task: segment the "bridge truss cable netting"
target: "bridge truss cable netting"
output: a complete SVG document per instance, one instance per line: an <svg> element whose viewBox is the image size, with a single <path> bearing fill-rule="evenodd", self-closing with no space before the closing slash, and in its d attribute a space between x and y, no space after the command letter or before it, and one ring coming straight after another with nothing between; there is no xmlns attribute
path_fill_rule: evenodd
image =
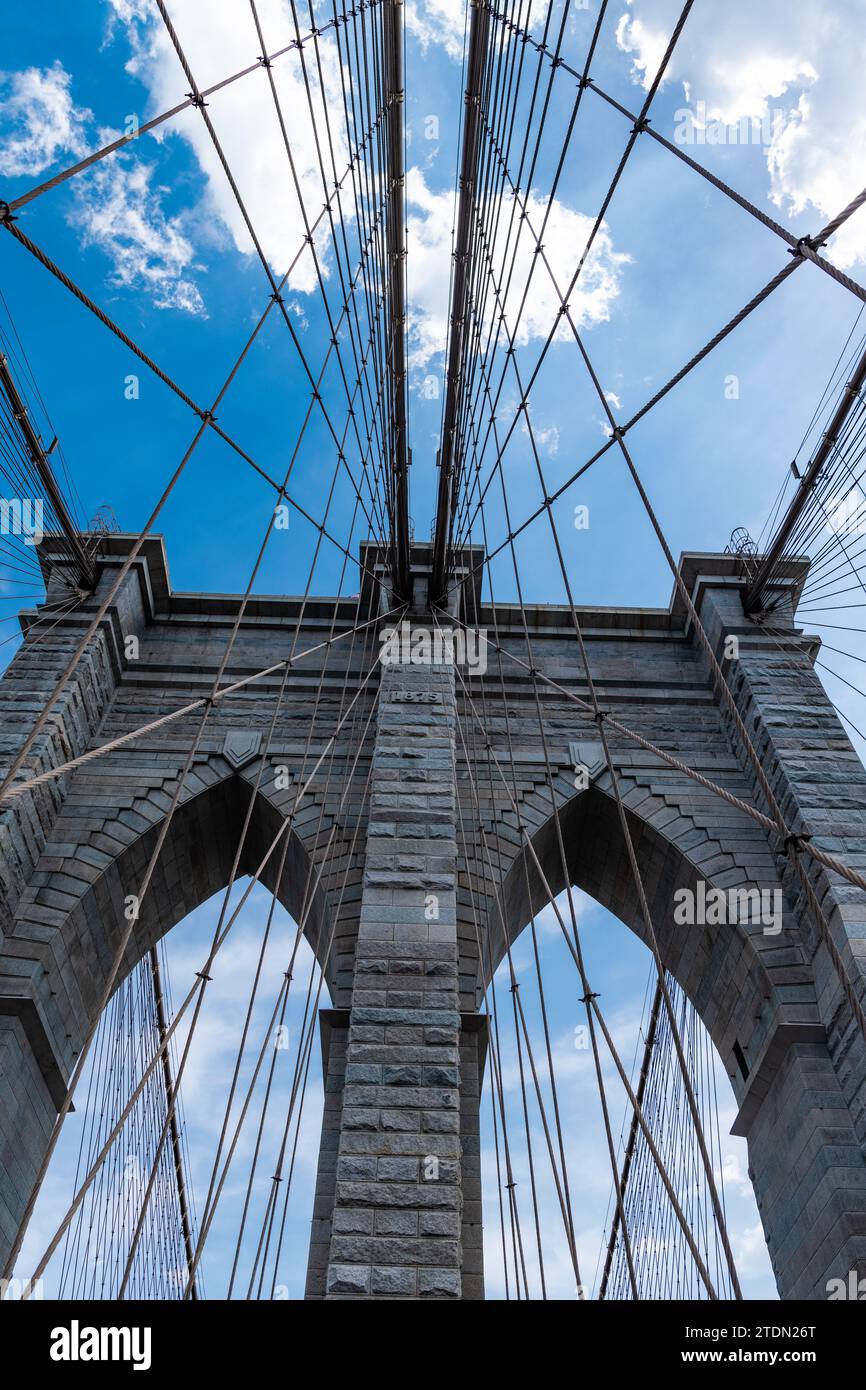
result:
<svg viewBox="0 0 866 1390"><path fill-rule="evenodd" d="M492 634L503 686L492 710L463 689L463 716L477 725L491 780L508 785L492 746L511 746L503 655L512 679L529 678L536 692L539 740L557 699L566 696L596 723L658 977L659 1037L666 1040L667 1068L649 1075L650 1095L634 1094L584 968L575 906L544 887L581 977L600 1087L603 1075L594 1026L609 1045L635 1117L628 1168L641 1176L632 1192L616 1165L607 1105L601 1096L612 1165L617 1296L661 1296L664 1257L654 1259L637 1192L653 1169L653 1220L677 1235L669 1248L671 1281L711 1296L741 1296L726 1225L714 1101L705 1104L712 1081L699 1025L664 971L618 784L617 744L634 738L595 693L561 529L567 512L560 504L586 474L620 456L710 664L715 688L746 746L761 794L759 815L785 846L858 1027L866 1029L862 1005L811 883L809 861L829 864L827 856L791 835L672 555L625 437L807 261L863 301L864 288L833 265L823 249L835 230L862 208L863 192L813 237L797 237L650 128L652 104L693 5L684 4L639 112L633 113L598 87L591 69L606 32L606 4L600 4L588 46L580 61L567 59L569 4L545 7L542 19L516 4L474 6L464 71L467 96L454 253L448 365L440 456L440 524L447 539L447 572L460 563L480 574L491 607L504 584L525 614L521 581L543 524L558 567L584 669L580 695L538 670L525 617L522 658L513 640ZM670 152L788 245L789 257L780 270L627 420L619 419L619 402L598 375L588 348L580 292L592 279L608 212L634 161L634 151L650 139ZM522 1101L511 1121L527 1142L529 1194L521 1205L530 1233L523 1235L499 1062L493 1061L496 1160L501 1165L501 1258L512 1295L528 1297L527 1245L543 1297L545 1286L536 1163L532 1158L526 1094L535 1091L577 1285L581 1288L564 1150L554 1142L559 1109L551 1070L547 1120L507 943L510 979L514 1018ZM600 101L629 119L618 160L581 249L572 249L565 271L548 248L556 195L585 103ZM576 350L576 369L585 374L605 423L606 440L563 480L548 481L542 440L545 432L529 406L557 349L570 342ZM794 538L798 541L820 522L844 468L843 507L856 511L862 399L856 400L831 469L824 474ZM546 284L555 307L541 351L527 350L524 323ZM527 516L512 500L520 468L536 474L539 503ZM703 1186L697 1212L681 1166L694 1161ZM516 785L507 795L529 855L534 854L527 828L520 823ZM548 797L555 816L557 768L543 749L548 768ZM565 82L574 93L568 112L552 99ZM494 609L476 607L467 624L489 623ZM551 1054L540 973L538 983L548 1060ZM838 556L835 562L857 583L851 556ZM464 749L466 776L472 779L475 754ZM561 879L570 881L560 833ZM671 1111L658 1104L659 1074ZM843 874L862 888L858 871L845 865Z"/></svg>
<svg viewBox="0 0 866 1390"><path fill-rule="evenodd" d="M743 537L739 546L744 576L760 580L761 591L757 596L755 619L776 644L782 666L790 661L780 637L779 610L793 604L799 626L820 638L820 654L815 660L835 707L861 755L866 745L866 700L862 671L866 658L861 610L866 606L866 583L864 577L866 522L866 344L861 307L812 414L793 460L782 468L782 480L775 504L757 538ZM785 527L784 540L769 566L760 566L759 556L787 517L795 511L790 525ZM808 570L798 578L804 558L808 561Z"/></svg>
<svg viewBox="0 0 866 1390"><path fill-rule="evenodd" d="M207 409L30 236L42 197L124 151L118 139L3 208L4 228L197 417L195 433L113 580L96 594L74 590L81 613L50 649L63 669L39 719L6 772L5 791L20 797L50 728L50 716L142 547L208 432L226 444L241 468L269 488L258 549L214 679L206 675L201 696L158 718L125 718L121 698L97 748L49 769L48 786L81 764L96 777L113 749L133 745L133 757L167 737L186 750L180 774L169 790L165 817L118 941L11 1259L12 1267L75 1095L85 1086L99 1098L82 1141L71 1204L38 1263L38 1279L51 1264L66 1292L90 1291L106 1297L199 1297L200 1261L226 1186L247 1185L225 1281L229 1297L279 1297L285 1233L309 1073L317 1041L318 1009L357 858L361 819L345 834L347 806L367 796L369 769L358 762L377 706L377 616L370 613L369 583L388 585L406 440L405 381L398 372L406 315L396 299L403 274L402 227L393 225L394 152L402 140L402 98L384 56L394 40L381 2L346 8L291 5L293 40L273 49L254 0L248 6L248 49L259 56L227 79L202 88L168 6L157 6L188 96L141 127L150 130L188 110L202 120L261 268L263 309ZM255 701L262 728L262 760L211 942L191 989L155 1033L152 1024L159 1001L148 956L127 976L126 963L172 821L194 790L194 758L213 711L242 702L251 682L268 690ZM270 902L210 1172L197 1222L184 1208L186 1188L180 1096L215 959L264 874ZM292 183L300 234L287 268L273 269L246 201L243 171L234 171L222 146L219 93L239 81L266 83L270 119L279 131L286 165L269 176ZM287 358L307 400L278 478L216 417L251 360L265 326L281 320ZM232 649L285 510L309 533L307 580L285 656L263 671L251 671ZM284 818L249 870L252 815L278 719L302 713L305 731L286 788ZM312 855L293 931L274 983L264 964L298 816L304 818ZM287 297L296 277L312 277L324 325L324 347L302 338ZM325 437L321 484L315 496L293 482L299 460ZM334 909L330 928L300 968L297 955L305 934L312 940L323 894ZM303 998L300 1029L281 1047L292 982ZM35 493L11 420L6 419L9 463ZM299 174L294 149L304 123L312 142L314 170ZM302 666L316 652L318 679L312 689ZM322 572L333 573L322 619ZM135 1154L136 1172L126 1179L123 1156ZM300 92L301 106L285 104Z"/></svg>
<svg viewBox="0 0 866 1390"><path fill-rule="evenodd" d="M408 451L401 38L386 0L346 7L290 3L292 40L277 49L255 0L248 2L248 47L235 74L203 75L169 4L155 0L164 36L178 63L178 100L139 128L157 130L182 114L201 123L258 275L259 301L206 405L180 369L160 361L41 243L40 200L125 153L129 138L115 139L0 209L4 231L193 417L191 438L99 591L85 588L57 516L47 518L59 544L48 572L23 541L3 549L19 588L53 586L29 622L58 676L4 774L3 796L57 795L69 776L96 779L122 757L180 748L179 772L162 788L164 814L133 894L136 910L120 929L8 1269L14 1267L74 1097L91 1090L73 1191L29 1274L58 1270L62 1291L108 1297L200 1297L209 1242L232 1198L231 1253L219 1297L279 1297L319 1012L353 911L372 775L368 743L378 715L380 587L393 616L403 616ZM433 624L456 621L443 602L448 579L462 568L466 579L459 625L489 631L493 670L471 686L456 666L461 921L475 943L481 1009L489 1022L487 1164L497 1230L491 1246L508 1298L549 1297L558 1260L580 1298L742 1297L726 1212L714 1044L665 964L635 841L622 770L625 752L640 747L771 834L796 875L859 1027L864 1014L809 878L816 863L864 888L860 871L803 842L786 822L680 575L629 443L632 431L806 263L862 302L866 292L825 253L827 240L865 201L862 194L811 237L797 237L652 129L650 115L695 0L685 0L636 113L599 86L594 73L616 18L603 0L575 55L571 0L468 6L448 339L433 566ZM652 142L785 245L779 269L627 419L597 368L584 331L611 208L641 149ZM671 571L720 700L752 763L758 795L747 799L638 732L598 684L561 527L576 481L615 468ZM206 490L207 475L196 473L204 442L223 449L260 504L260 535L218 659L171 708L129 676L95 746L52 755L53 715L149 536L169 513L181 479ZM209 942L187 991L161 1021L157 958L142 950L135 926L154 892L169 831L197 790L201 749L224 708L249 718L253 688L262 747ZM629 1061L586 954L561 811L571 778L548 744L552 718L597 740L624 872L653 968L640 1048ZM191 1201L181 1102L221 950L250 922L254 893L268 902L224 1088L213 1104L219 1122L203 1185ZM859 548L824 533L835 508L861 517L864 403L858 395L770 577L770 588L804 547L814 560L799 602L804 614L862 588ZM541 919L555 933L579 1008L611 1196L599 1252L582 1250L576 1196L580 1182L551 1010ZM258 81L282 157L269 177L293 189L298 237L276 266L245 184L226 152L221 94ZM280 659L251 671L238 638L259 592L282 510L306 536L306 579ZM564 348L604 427L605 440L564 477L553 474L531 401ZM286 355L303 408L279 460L252 444L229 408L267 333ZM599 206L562 264L547 246L558 198L590 102L624 124L603 168ZM569 666L561 680L540 668L526 580L535 544L552 554L568 624ZM255 813L279 724L289 718L300 732L276 823L264 835ZM529 909L529 968L522 968L510 927L502 867L518 842ZM38 487L19 421L0 399L3 474L25 497ZM518 751L528 740L541 771L531 792L551 820L552 849L542 864L526 811ZM801 445L808 457L863 346L856 323ZM276 930L301 822L311 853L287 939ZM320 315L320 334L302 334L288 294L303 272ZM4 326L4 351L35 414L38 396L20 344ZM315 447L324 459L316 489L301 485L301 460ZM297 122L311 138L312 178L296 161ZM536 500L528 513L512 460L517 446ZM274 1045L300 992L300 1021L285 1049ZM92 551L110 554L112 541L97 528ZM768 536L787 503L781 488ZM772 608L758 617L772 635Z"/></svg>
<svg viewBox="0 0 866 1390"><path fill-rule="evenodd" d="M59 1253L58 1297L109 1300L117 1288L138 1217L144 1188L155 1154L171 1095L171 1075L177 1049L170 1048L165 1055L166 1066L153 1072L121 1131L117 1141L69 1228ZM161 996L170 1013L170 1001L161 994L161 980L167 976L163 945L140 962L118 987L99 1022L87 1084L82 1093L83 1113L75 1178L83 1177L117 1120L117 1116L164 1035L164 1022L158 1000ZM175 1110L176 1124L172 1146L163 1149L158 1165L154 1193L129 1280L130 1297L149 1299L178 1299L183 1288L194 1229L194 1197L191 1203L185 1184L178 1188L177 1175L189 1169L183 1108L179 1102Z"/></svg>
<svg viewBox="0 0 866 1390"><path fill-rule="evenodd" d="M683 1100L681 1088L669 1084L675 1065L670 1021L660 1008L661 998L656 982L652 980L641 1028L642 1056L638 1085L644 1113L720 1297L732 1299L734 1290L716 1225L709 1216L711 1208L694 1131ZM621 1178L636 1281L641 1299L700 1300L708 1297L660 1184L658 1172L645 1145L637 1142L637 1124L627 1115L622 1140ZM701 1119L716 1172L723 1172L724 1154L719 1119L719 1061L712 1042L696 1010L672 977L667 978L678 1027L701 1104ZM600 1298L631 1299L632 1292L619 1221L614 1217L598 1287Z"/></svg>

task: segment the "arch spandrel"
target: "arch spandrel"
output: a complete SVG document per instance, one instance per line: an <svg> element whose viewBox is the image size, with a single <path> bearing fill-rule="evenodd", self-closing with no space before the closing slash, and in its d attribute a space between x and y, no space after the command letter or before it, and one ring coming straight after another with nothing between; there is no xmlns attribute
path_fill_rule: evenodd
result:
<svg viewBox="0 0 866 1390"><path fill-rule="evenodd" d="M173 777L164 771L119 802L92 771L72 781L61 812L3 945L4 957L13 962L23 1000L31 1001L55 1068L67 1076L98 1005L126 925L130 898L138 894L171 804ZM237 772L218 754L196 761L164 839L118 979L118 985L157 941L197 908L227 887L252 796L255 800L235 876L239 880L258 871L298 793L274 794L270 778L255 789L257 763ZM304 917L304 935L326 968L330 936L327 891L305 842L303 820L313 833L319 818L318 807L307 808L278 842L259 877L296 922Z"/></svg>
<svg viewBox="0 0 866 1390"><path fill-rule="evenodd" d="M770 854L765 854L760 884L765 892L779 895L782 931L770 922L675 922L676 893L683 888L698 898L700 880L710 889L755 888L756 876L742 865L737 847L752 833L745 815L722 815L718 827L697 829L679 814L660 829L652 817L626 805L628 824L663 963L683 988L708 1029L729 1073L742 1092L745 1079L736 1061L735 1042L752 1067L757 1064L770 1034L782 1024L801 1025L808 1037L823 1038L817 1003L802 945L790 942L791 910ZM505 875L501 897L512 944L552 895L576 886L618 918L649 947L649 939L620 826L616 803L605 775L586 789L572 792L533 830L530 849L517 853ZM506 951L497 909L487 912L494 971ZM798 960L803 983L793 1000L789 985ZM785 941L783 964L778 965L780 937Z"/></svg>

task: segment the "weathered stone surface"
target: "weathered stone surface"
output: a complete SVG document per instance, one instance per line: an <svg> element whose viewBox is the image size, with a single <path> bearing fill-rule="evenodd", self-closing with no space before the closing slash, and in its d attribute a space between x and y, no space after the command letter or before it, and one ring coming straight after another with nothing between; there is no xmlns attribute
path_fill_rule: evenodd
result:
<svg viewBox="0 0 866 1390"><path fill-rule="evenodd" d="M459 959L456 907L457 880L453 669L396 668L383 672L371 787L372 824L361 898L361 922L376 926L369 938L360 933L355 960L355 984L349 1021L346 1081L351 1087L351 1123L341 1134L330 1259L338 1268L350 1261L371 1266L370 1296L419 1296L417 1278L427 1267L450 1270L449 1287L459 1289L462 1254L458 1239L461 1198L459 1152L440 1158L436 1147L443 1139L432 1116L442 1107L457 1109L460 1083L457 1044L460 1018L454 993L447 1000L454 1008L440 1008L441 995L420 987L426 979L456 980ZM412 853L378 853L378 814L387 814L411 804L417 816ZM374 1206L376 1238L371 1242L343 1238L341 1212ZM449 1206L454 1218L447 1228L429 1228L419 1236L419 1217L438 1206ZM414 707L426 704L423 743L405 742L415 725ZM354 1156L361 1147L374 1167L375 1184L364 1183L366 1168L353 1172ZM383 1028L383 1043L372 1050L361 1031L375 1024ZM361 983L374 974L380 979L376 999ZM427 836L420 831L432 825L444 826L448 834ZM432 1184L422 1170L429 1163L440 1168ZM370 1114L369 1128L358 1134L359 1114ZM393 769L410 761L412 771L394 778ZM420 789L409 796L400 787L408 781ZM451 824L438 819L446 810Z"/></svg>
<svg viewBox="0 0 866 1390"><path fill-rule="evenodd" d="M298 664L269 733L280 676L263 678L212 709L151 880L124 972L187 913L225 887L248 808L252 814L240 872L252 872L290 811L294 816L278 892L296 921L303 915L307 884L318 883L303 927L324 968L333 1008L321 1013L328 1074L307 1294L314 1298L482 1297L478 1103L486 1048L478 1014L491 970L547 898L537 863L554 892L576 883L647 939L617 816L611 773L598 762L595 728L559 689L544 686L544 738L524 662L528 628L534 667L566 690L586 690L570 608L479 608L467 587L458 618L497 634L504 660L470 681L507 784L499 783L452 666L382 668L358 702L357 717L295 807L313 711L318 748L334 733L346 687L356 689L359 656L348 641L326 643L376 612L380 596L368 585L358 602L255 597L239 627L231 663L244 672L269 668L291 645L318 651ZM734 1084L759 1204L781 1293L823 1298L828 1278L866 1273L866 1048L789 856L754 820L611 728L612 753L662 958L697 1006ZM178 785L193 725L186 717L23 794L0 809L0 1252L8 1248L124 929L123 899L136 892ZM795 629L783 593L771 640L743 614L734 558L687 555L681 569L785 822L852 864L866 867L866 775L812 668L818 644ZM33 751L31 768L51 768L210 692L238 600L171 593L160 539L149 538ZM750 751L717 691L678 597L668 609L579 609L595 683L616 718L747 803L763 805ZM132 543L111 536L97 595L24 643L0 683L0 761L14 756ZM703 882L725 888L759 887L782 892L783 929L677 925L671 910L673 892ZM866 1000L866 898L802 857L853 989ZM592 772L587 790L575 789L573 744ZM139 637L141 660L126 660L124 638ZM439 1159L438 1180L425 1180L425 1158ZM740 639L736 663L724 656L730 634ZM275 863L262 880L277 887Z"/></svg>
<svg viewBox="0 0 866 1390"><path fill-rule="evenodd" d="M327 1277L327 1289L330 1294L346 1294L359 1297L369 1294L371 1282L371 1270L361 1265L342 1265L332 1264L328 1266Z"/></svg>

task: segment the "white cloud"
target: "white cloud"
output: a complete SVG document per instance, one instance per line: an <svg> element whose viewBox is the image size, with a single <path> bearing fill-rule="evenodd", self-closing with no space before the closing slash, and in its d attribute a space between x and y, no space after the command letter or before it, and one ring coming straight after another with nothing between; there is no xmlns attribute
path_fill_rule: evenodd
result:
<svg viewBox="0 0 866 1390"><path fill-rule="evenodd" d="M157 309L177 309L196 315L205 315L204 301L195 281L186 273L194 266L194 250L182 229L182 218L166 216L159 199L163 190L154 183L154 169L143 162L120 158L104 162L77 188L74 221L84 245L97 245L112 263L111 282L118 287L146 290Z"/></svg>
<svg viewBox="0 0 866 1390"><path fill-rule="evenodd" d="M760 122L779 109L785 114L768 139L766 154L771 200L789 216L812 211L817 232L821 223L836 215L866 183L866 111L862 99L863 72L866 68L866 31L857 7L793 5L784 0L731 0L723 6L696 6L686 24L668 70L667 79L682 82L688 101L705 103L707 118L733 125L746 116ZM651 82L680 9L679 0L628 0L630 10L621 19L616 33L620 47L632 55L634 75L646 87ZM834 239L832 256L843 267L866 258L866 214L858 212Z"/></svg>
<svg viewBox="0 0 866 1390"><path fill-rule="evenodd" d="M263 70L225 88L210 99L208 111L264 251L276 274L283 274L303 243L305 228L267 76ZM210 0L206 7L197 0L174 0L171 18L198 86L203 90L259 57L261 48L250 9L231 0ZM155 7L142 8L129 0L110 0L118 21L122 21L133 52L126 68L147 87L149 114L170 107L185 95L189 85ZM285 118L298 179L311 224L319 214L325 199L299 55L292 51L275 60L272 71ZM188 143L205 178L205 201L211 214L226 226L239 252L252 255L255 248L201 115L191 108L160 130L159 139L181 138ZM344 122L338 51L333 37L325 35L318 41L338 179L343 176L349 157ZM269 53L294 42L295 32L289 0L259 0L257 9ZM315 54L308 47L305 56L330 192L333 182ZM309 293L317 284L312 256L305 252L291 276L291 288ZM350 181L344 183L343 212L347 220L353 210ZM325 236L321 230L316 245L324 247Z"/></svg>
<svg viewBox="0 0 866 1390"><path fill-rule="evenodd" d="M73 183L74 209L69 218L85 246L97 246L111 261L110 283L116 286L147 291L155 307L177 309L194 314L205 313L201 292L188 274L194 263L194 249L182 229L182 217L166 215L162 205L163 188L155 183L153 167L124 153L99 163ZM7 175L37 176L57 162L81 157L86 151L115 139L119 132L96 128L90 110L74 105L70 76L59 62L43 70L32 68L3 78L10 93L3 111L4 124L0 139L0 166Z"/></svg>
<svg viewBox="0 0 866 1390"><path fill-rule="evenodd" d="M407 176L407 255L409 366L416 369L424 368L435 355L444 351L447 334L448 310L448 276L446 268L450 265L453 194L449 191L434 194L428 187L423 174L418 168L411 168Z"/></svg>
<svg viewBox="0 0 866 1390"><path fill-rule="evenodd" d="M543 426L533 421L532 430L532 436L539 451L551 457L557 455L560 439L560 433L557 425ZM529 438L529 429L525 420L521 418L521 430L525 436Z"/></svg>
<svg viewBox="0 0 866 1390"><path fill-rule="evenodd" d="M726 1191L735 1192L742 1196L749 1196L752 1192L752 1185L747 1170L744 1166L744 1153L738 1148L729 1147L723 1156L722 1169L721 1175L716 1171L716 1179L722 1178ZM730 1138L726 1137L725 1143L731 1144ZM743 1143L743 1151L747 1152Z"/></svg>
<svg viewBox="0 0 866 1390"><path fill-rule="evenodd" d="M760 1220L753 1225L742 1228L739 1233L733 1233L732 1245L735 1265L741 1278L763 1274L768 1262L766 1238Z"/></svg>
<svg viewBox="0 0 866 1390"><path fill-rule="evenodd" d="M129 23L137 20L144 22L151 16L151 0L109 0L113 13L109 17L109 40L112 36L115 28L115 21L121 23Z"/></svg>
<svg viewBox="0 0 866 1390"><path fill-rule="evenodd" d="M38 176L62 155L70 154L80 156L86 151L85 129L92 113L75 107L70 94L71 77L58 61L50 67L42 69L31 67L20 72L0 74L0 95L3 99L4 132L0 137L0 169L5 176Z"/></svg>
<svg viewBox="0 0 866 1390"><path fill-rule="evenodd" d="M560 944L563 934L560 922L552 903L547 902L536 915L535 920L537 930L543 938L547 937ZM598 905L589 895L579 888L573 886L570 893L571 902L578 927L582 926ZM572 918L568 894L563 892L557 900L559 912L570 936L572 930Z"/></svg>
<svg viewBox="0 0 866 1390"><path fill-rule="evenodd" d="M444 268L450 264L453 192L432 193L420 169L412 167L407 174L409 323L410 367L418 371L446 349L449 282ZM572 318L578 328L591 327L609 319L612 304L618 294L621 267L631 258L615 251L608 229L603 223L570 300ZM566 291L593 224L593 219L555 199L544 232L545 252L561 290ZM560 302L546 269L536 264L530 291L522 311L516 337L517 346L546 339L556 320ZM525 230L517 242L517 251L505 308L509 330L513 329L533 260L534 241ZM505 199L492 259L498 269L505 251L511 207ZM542 227L547 201L533 193L528 198L529 219L536 234ZM485 326L489 325L498 309L492 293L488 298ZM557 329L556 341L571 341L571 331L564 320ZM508 255L514 251L516 228L526 226L516 218Z"/></svg>
<svg viewBox="0 0 866 1390"><path fill-rule="evenodd" d="M406 0L406 29L420 44L425 53L432 44L441 47L453 62L461 63L464 56L464 37L468 48L469 21L467 0ZM518 22L534 33L541 32L545 22L545 10L539 5L534 12L523 13ZM499 25L490 28L493 42L507 47L513 36ZM572 15L572 27L576 23Z"/></svg>
<svg viewBox="0 0 866 1390"><path fill-rule="evenodd" d="M462 61L464 48L464 30L467 8L465 0L411 0L406 6L406 29L418 41L425 52L432 43L441 46L449 58L456 62Z"/></svg>

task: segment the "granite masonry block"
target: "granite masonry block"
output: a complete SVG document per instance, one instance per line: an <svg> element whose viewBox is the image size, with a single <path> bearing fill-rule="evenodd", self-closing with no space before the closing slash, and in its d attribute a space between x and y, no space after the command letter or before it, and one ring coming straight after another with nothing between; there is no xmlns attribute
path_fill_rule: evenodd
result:
<svg viewBox="0 0 866 1390"><path fill-rule="evenodd" d="M607 771L576 790L570 744L595 734L567 695L546 687L541 735L532 679L517 667L472 679L503 774L495 774L453 666L383 666L358 704L359 717L294 806L311 745L322 748L357 670L347 644L327 641L357 621L357 602L255 595L237 627L233 668L262 671L295 645L311 650L287 688L269 733L279 679L264 678L213 709L172 820L125 965L131 969L178 920L224 888L249 807L249 862L257 862L285 815L294 817L280 896L297 921L309 883L317 884L304 932L320 956L333 1006L322 1014L325 1102L310 1251L310 1298L476 1298L483 1296L478 1102L485 1054L476 1019L489 962L496 969L506 949L499 904L512 942L547 899L525 846L529 834L556 892L573 882L640 933L640 915ZM829 1275L866 1265L863 1158L866 1147L866 1043L789 861L761 823L609 726L641 875L665 962L696 1004L734 1087L757 1198L783 1297L824 1298ZM127 895L135 892L184 766L189 731L177 721L51 782L23 792L0 813L0 1258L8 1248L51 1132L56 1109L111 968ZM866 773L814 670L817 644L797 627L793 597L806 565L788 560L796 579L774 578L773 640L743 612L740 558L686 555L680 569L728 682L725 700L679 591L669 608L592 609L586 653L606 706L644 738L730 790L744 806L764 806L755 762L771 784L786 823L851 865L866 865ZM172 593L160 537L148 536L33 750L33 765L48 770L203 694L218 671L232 614L224 596ZM54 630L29 626L0 683L0 750L6 761L27 735L87 624L130 552L128 536L103 537L96 594ZM529 627L534 664L567 690L586 691L570 608L553 603L523 610L504 604L476 616L521 660ZM783 932L770 938L756 924L680 925L672 919L673 894L701 878L723 889L752 885L784 892ZM803 855L803 861L855 992L866 998L866 894ZM233 766L225 737L254 730L271 739L267 762ZM455 616L471 614L476 596L470 579L454 592ZM368 568L360 602L365 617L380 597ZM294 785L277 791L270 770L285 762ZM126 661L124 635L141 638L141 660ZM439 1159L439 1180L423 1180L424 1158ZM724 658L725 636L740 638L739 660ZM562 830L568 863L558 859L557 826Z"/></svg>

